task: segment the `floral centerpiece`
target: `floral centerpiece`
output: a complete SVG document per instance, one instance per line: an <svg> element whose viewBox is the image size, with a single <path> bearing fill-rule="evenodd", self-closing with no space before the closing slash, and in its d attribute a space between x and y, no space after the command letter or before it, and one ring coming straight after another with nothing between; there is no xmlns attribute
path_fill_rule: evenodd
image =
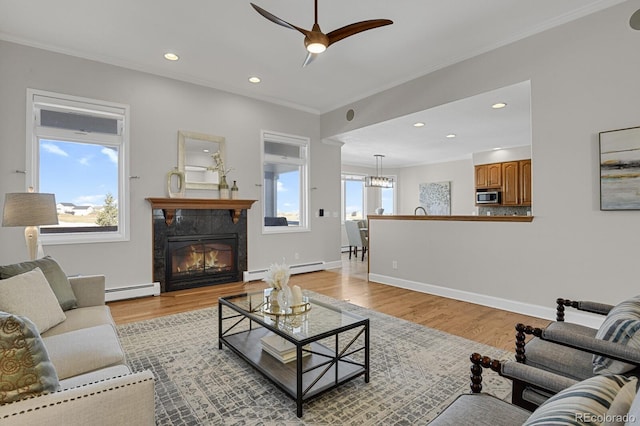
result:
<svg viewBox="0 0 640 426"><path fill-rule="evenodd" d="M288 285L289 279L291 274L289 266L284 263L284 260L282 264L275 263L271 265L263 281L269 284L272 289L269 298L270 310L273 312L281 312L282 309L287 314L292 298L291 290Z"/></svg>

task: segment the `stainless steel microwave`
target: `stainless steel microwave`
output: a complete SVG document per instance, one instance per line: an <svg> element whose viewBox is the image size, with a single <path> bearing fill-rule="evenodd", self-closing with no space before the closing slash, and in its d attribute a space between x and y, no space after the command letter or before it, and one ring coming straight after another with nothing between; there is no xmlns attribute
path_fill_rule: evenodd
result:
<svg viewBox="0 0 640 426"><path fill-rule="evenodd" d="M500 191L484 191L482 192L476 192L476 204L500 204Z"/></svg>

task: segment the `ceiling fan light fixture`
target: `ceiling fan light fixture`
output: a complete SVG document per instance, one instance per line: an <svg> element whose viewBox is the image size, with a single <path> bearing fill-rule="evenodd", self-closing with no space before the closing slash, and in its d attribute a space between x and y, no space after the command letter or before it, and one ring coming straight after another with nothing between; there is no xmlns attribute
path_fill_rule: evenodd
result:
<svg viewBox="0 0 640 426"><path fill-rule="evenodd" d="M318 42L313 42L315 43L311 43L307 44L306 48L308 52L316 54L321 53L325 51L327 47L323 44Z"/></svg>

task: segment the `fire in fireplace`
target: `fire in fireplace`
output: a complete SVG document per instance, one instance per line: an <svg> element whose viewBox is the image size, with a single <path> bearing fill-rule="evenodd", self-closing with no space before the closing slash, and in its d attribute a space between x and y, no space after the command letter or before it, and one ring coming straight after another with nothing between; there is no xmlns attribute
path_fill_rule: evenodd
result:
<svg viewBox="0 0 640 426"><path fill-rule="evenodd" d="M234 234L224 234L222 235L178 236L168 237L166 264L166 279L165 283L166 291L170 291L238 280L238 236Z"/></svg>

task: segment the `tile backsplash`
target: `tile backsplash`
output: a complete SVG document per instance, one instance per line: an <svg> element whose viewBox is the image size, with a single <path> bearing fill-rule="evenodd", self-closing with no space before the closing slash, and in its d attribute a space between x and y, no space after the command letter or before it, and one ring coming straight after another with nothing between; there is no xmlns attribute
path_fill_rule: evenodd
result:
<svg viewBox="0 0 640 426"><path fill-rule="evenodd" d="M526 216L527 212L531 212L531 206L480 206L478 209L478 215L484 216L488 213L493 216Z"/></svg>

